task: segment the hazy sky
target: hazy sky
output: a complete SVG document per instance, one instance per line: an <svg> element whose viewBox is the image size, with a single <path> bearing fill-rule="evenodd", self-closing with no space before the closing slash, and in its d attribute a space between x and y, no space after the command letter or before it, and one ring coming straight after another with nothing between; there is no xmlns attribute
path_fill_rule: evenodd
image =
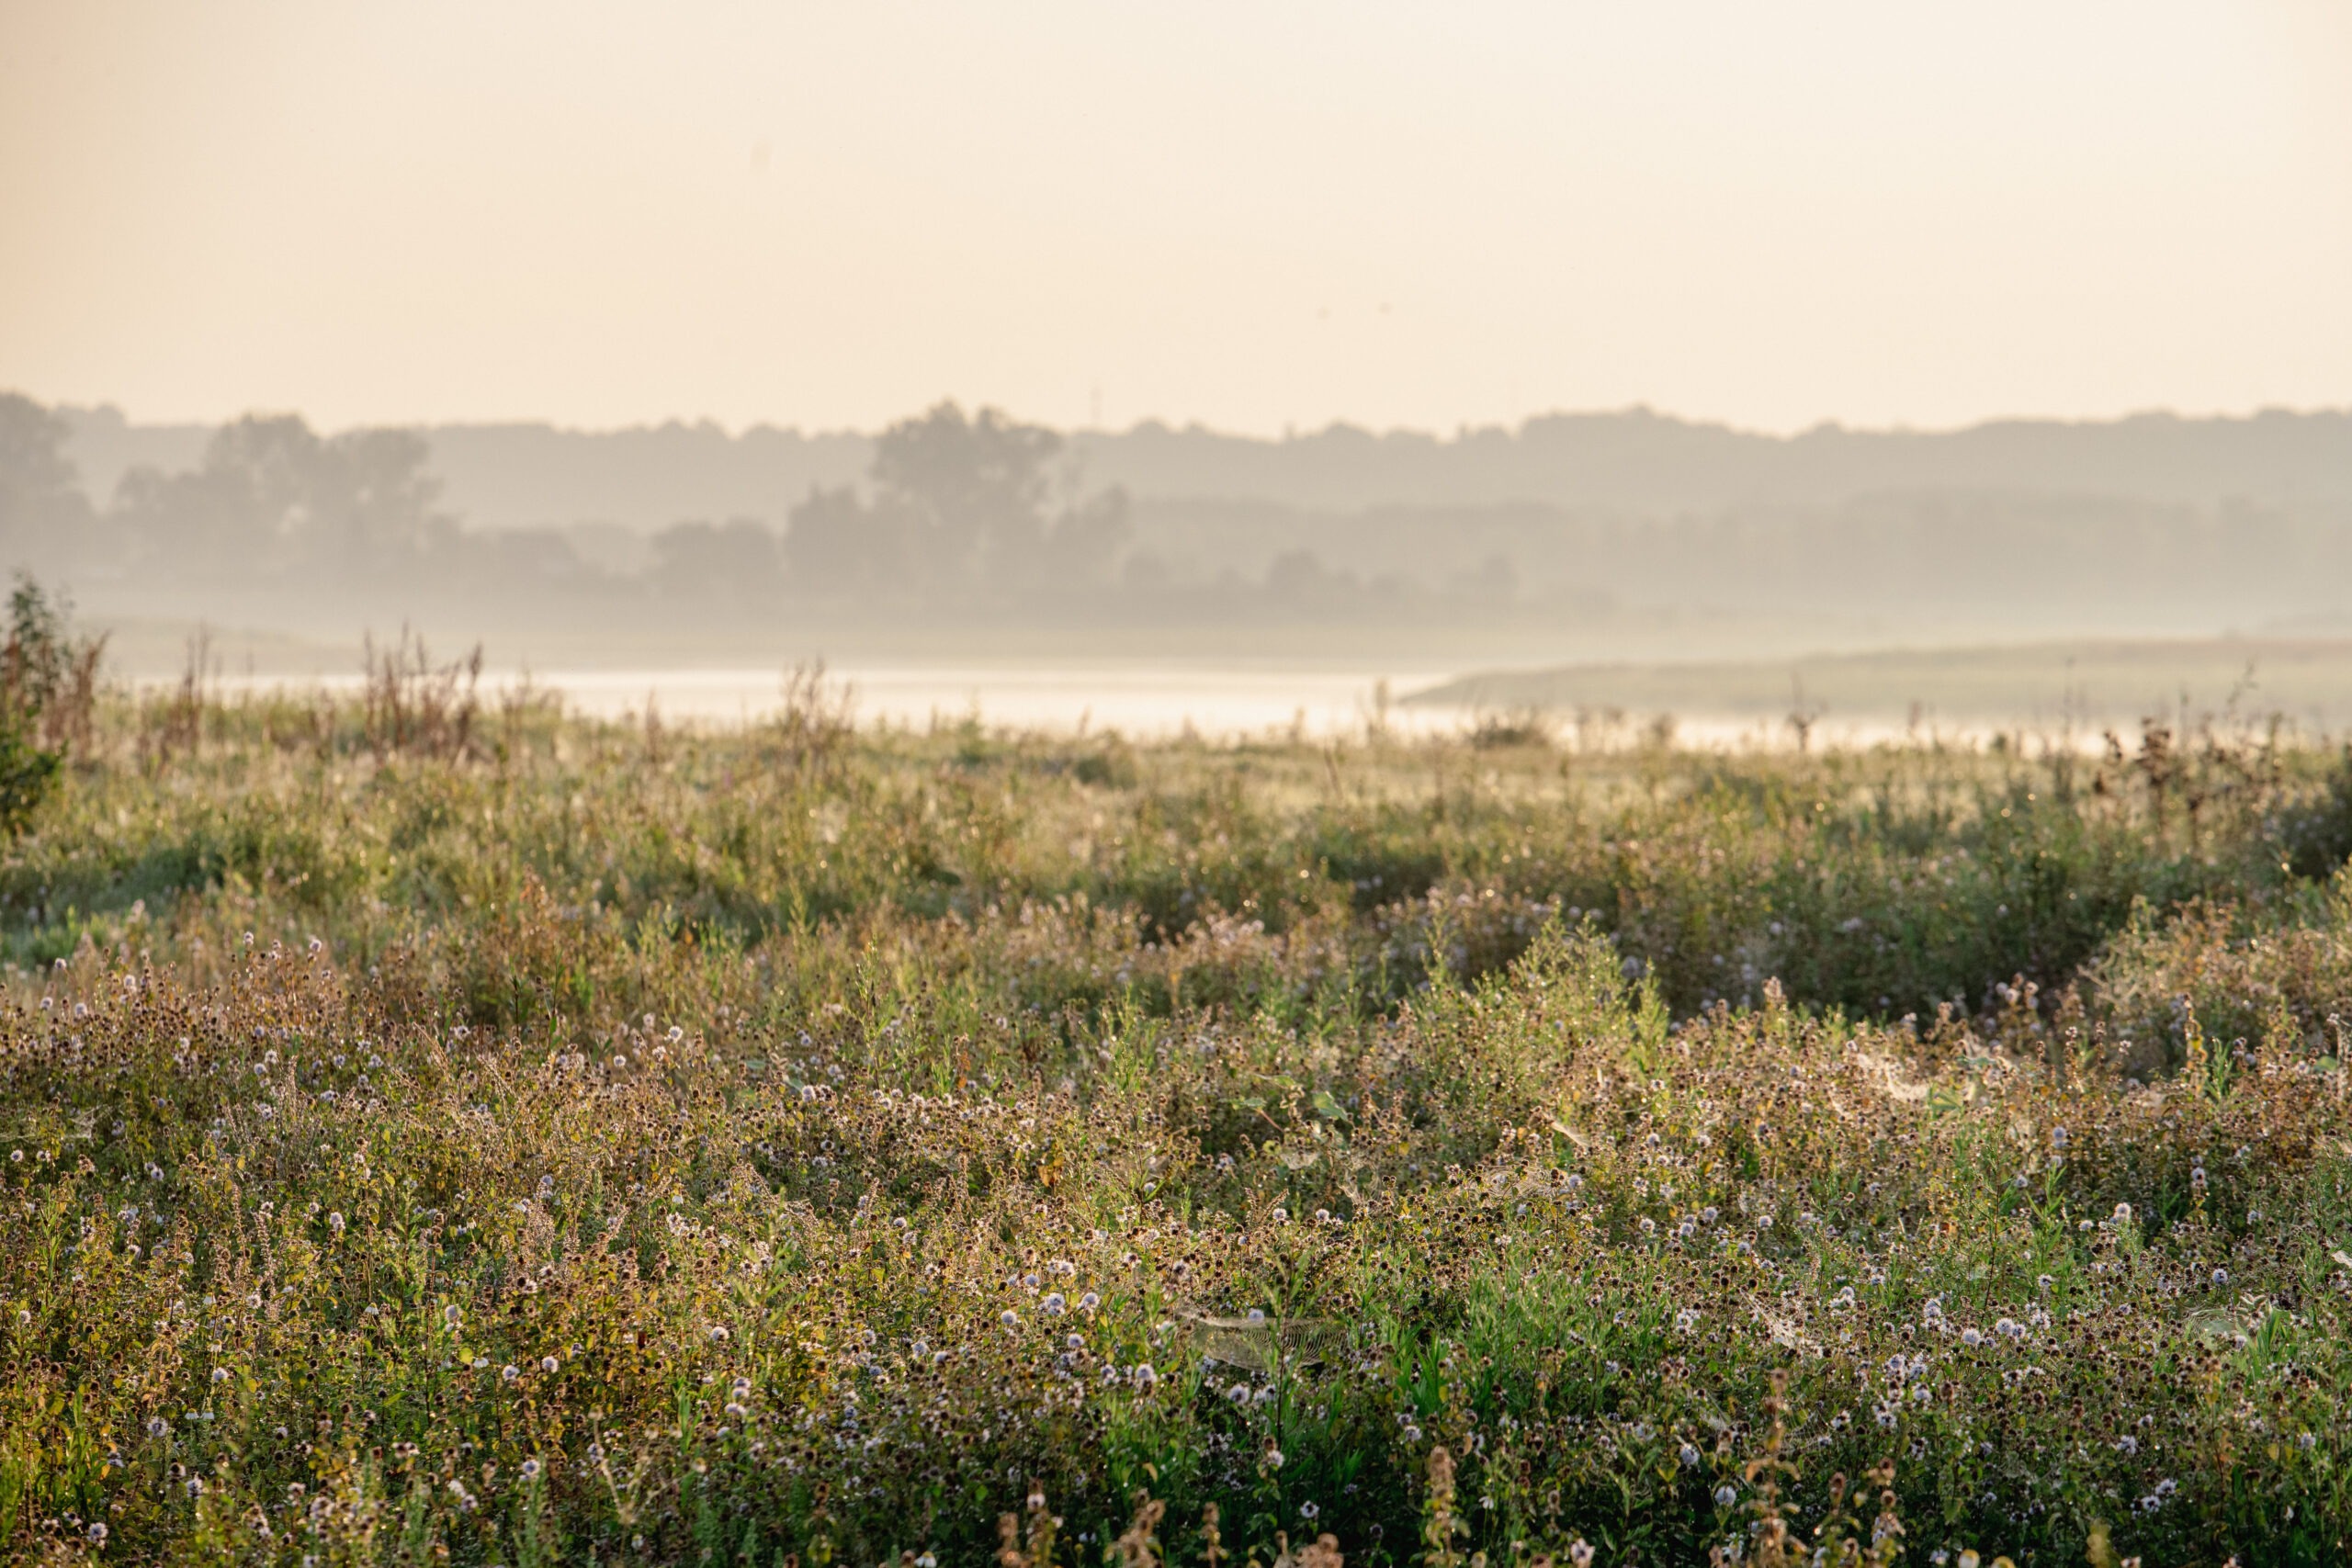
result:
<svg viewBox="0 0 2352 1568"><path fill-rule="evenodd" d="M1435 428L1634 402L1775 429L1827 420L1948 424L1991 415L2352 404L2352 6L2342 0L1662 0L1306 4L1276 0L600 5L582 0L0 0L0 386L167 419L296 407L328 423L527 415L591 425L684 417L869 426L948 394L1062 423L1163 417L1260 432L1347 420Z"/></svg>

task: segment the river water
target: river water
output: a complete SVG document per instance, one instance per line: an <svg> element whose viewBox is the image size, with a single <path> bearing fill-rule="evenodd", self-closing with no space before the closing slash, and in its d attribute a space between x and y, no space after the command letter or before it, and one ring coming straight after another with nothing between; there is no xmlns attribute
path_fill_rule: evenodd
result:
<svg viewBox="0 0 2352 1568"><path fill-rule="evenodd" d="M1164 738L1190 730L1211 739L1297 730L1312 737L1360 731L1383 711L1383 681L1390 699L1385 716L1393 728L1419 731L1456 728L1464 720L1459 709L1396 707L1393 699L1442 682L1447 673L1416 669L1385 677L1362 671L1104 665L1097 667L979 667L856 666L828 669L827 682L849 694L858 723L921 728L956 725L976 716L984 727L1065 732L1114 729L1136 738ZM641 716L650 708L665 721L723 725L752 721L774 712L785 699L785 673L755 668L535 671L527 678L536 688L560 693L571 711L605 719ZM216 682L223 694L275 690L356 691L360 676L228 678ZM486 671L481 679L485 695L510 689L524 677L513 671Z"/></svg>

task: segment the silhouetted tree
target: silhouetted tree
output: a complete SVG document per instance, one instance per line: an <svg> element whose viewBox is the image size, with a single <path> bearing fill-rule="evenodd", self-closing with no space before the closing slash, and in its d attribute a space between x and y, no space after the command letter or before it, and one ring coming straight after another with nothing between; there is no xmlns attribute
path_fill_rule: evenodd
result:
<svg viewBox="0 0 2352 1568"><path fill-rule="evenodd" d="M297 416L247 416L217 431L198 470L170 475L141 468L124 476L115 509L141 546L159 560L205 574L299 570L333 578L374 581L452 540L455 524L434 510L439 486L429 471L429 447L421 436L401 430L364 430L322 438Z"/></svg>
<svg viewBox="0 0 2352 1568"><path fill-rule="evenodd" d="M894 423L878 437L871 470L874 499L864 502L848 491L816 490L791 515L785 548L795 585L818 592L959 594L980 589L1012 594L1106 582L1132 532L1125 494L1118 491L1054 505L1060 436L1044 428L1023 424L990 408L970 417L954 402L943 402L923 414Z"/></svg>
<svg viewBox="0 0 2352 1568"><path fill-rule="evenodd" d="M15 566L48 565L72 556L91 527L95 514L81 489L77 470L66 453L69 430L63 419L19 394L0 393L0 549Z"/></svg>
<svg viewBox="0 0 2352 1568"><path fill-rule="evenodd" d="M879 510L903 513L919 543L918 560L956 580L1001 576L1003 565L1023 559L1041 542L1051 480L1048 465L1060 448L1061 437L1050 431L1012 422L997 410L984 409L974 418L949 400L915 418L895 423L878 438L872 470Z"/></svg>

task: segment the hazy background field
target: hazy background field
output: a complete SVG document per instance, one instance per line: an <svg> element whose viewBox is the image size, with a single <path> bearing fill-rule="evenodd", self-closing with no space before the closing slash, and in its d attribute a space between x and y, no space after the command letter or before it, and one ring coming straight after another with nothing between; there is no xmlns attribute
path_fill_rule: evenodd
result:
<svg viewBox="0 0 2352 1568"><path fill-rule="evenodd" d="M1939 433L1821 429L1780 438L1635 411L1431 434L1348 427L1262 439L1159 424L1062 433L947 403L871 434L678 424L596 432L524 423L319 432L296 416L253 417L219 426L136 424L110 408L48 408L18 396L0 410L0 542L13 563L70 586L126 678L175 679L200 628L214 673L245 682L356 678L363 637L413 627L446 654L481 643L492 671L530 671L598 712L651 704L675 716L729 719L772 706L783 668L821 658L859 686L866 716L916 723L937 712L1068 728L1085 722L1148 732L1349 727L1390 697L1397 723L1486 710L1548 710L1589 735L1670 714L1685 734L1793 736L1792 715L1826 735L2128 728L2151 716L2277 713L2311 732L2342 728L2352 703L2352 414L1999 423Z"/></svg>
<svg viewBox="0 0 2352 1568"><path fill-rule="evenodd" d="M1118 9L1033 0L930 15L693 4L575 16L547 2L323 13L282 0L232 0L201 15L31 0L0 16L0 562L69 589L126 678L175 680L200 625L223 678L353 676L370 632L558 680L601 707L651 690L674 711L739 712L787 667L820 656L859 679L876 716L970 706L1024 719L1226 728L1364 705L1384 676L1403 718L1461 701L1678 718L1683 733L1979 727L2094 727L2248 704L2333 727L2352 603L2352 21L2314 0L2169 0L2123 19L2095 5L1545 6Z"/></svg>

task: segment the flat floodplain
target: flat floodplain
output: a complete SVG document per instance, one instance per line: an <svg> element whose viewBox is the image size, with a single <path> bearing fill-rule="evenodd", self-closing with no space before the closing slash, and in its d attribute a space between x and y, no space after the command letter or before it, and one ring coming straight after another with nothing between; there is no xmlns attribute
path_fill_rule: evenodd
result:
<svg viewBox="0 0 2352 1568"><path fill-rule="evenodd" d="M2334 1562L2352 1516L2346 1410L2352 1118L2340 1056L2352 1001L2352 764L2259 725L2150 725L2105 750L1996 741L1736 752L1563 743L1535 721L1237 742L1012 732L971 722L862 731L815 682L757 723L704 731L590 718L393 671L356 694L115 699L0 864L7 999L0 1017L0 1531L17 1558L242 1562Z"/></svg>

